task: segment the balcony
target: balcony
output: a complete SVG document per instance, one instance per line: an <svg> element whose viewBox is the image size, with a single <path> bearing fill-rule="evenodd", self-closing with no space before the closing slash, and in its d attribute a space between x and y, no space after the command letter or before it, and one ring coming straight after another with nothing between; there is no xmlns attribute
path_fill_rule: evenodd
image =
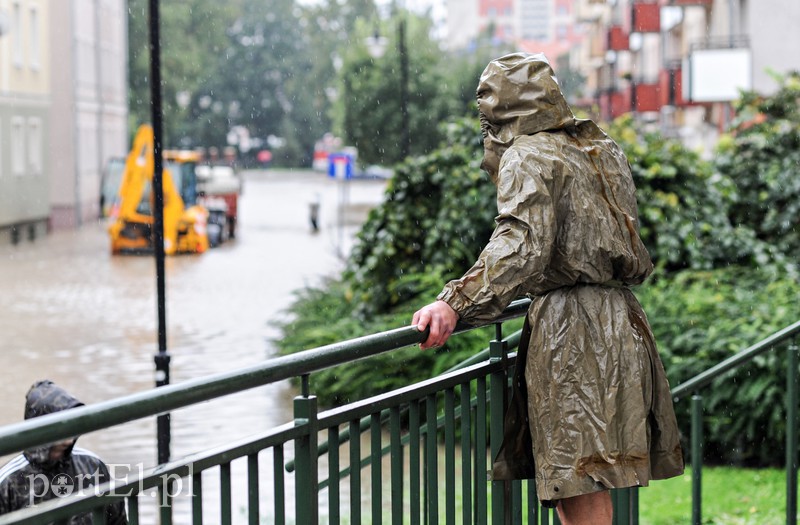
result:
<svg viewBox="0 0 800 525"><path fill-rule="evenodd" d="M598 103L600 110L601 116L603 120L612 120L631 111L632 105L632 94L630 88L626 87L624 88L603 90L598 95Z"/></svg>
<svg viewBox="0 0 800 525"><path fill-rule="evenodd" d="M625 51L629 50L629 36L620 25L616 25L609 28L607 35L607 49L614 51Z"/></svg>
<svg viewBox="0 0 800 525"><path fill-rule="evenodd" d="M659 83L660 87L659 94L659 101L662 106L683 106L687 105L686 101L683 99L682 88L683 72L679 62L677 65L661 70L659 77Z"/></svg>
<svg viewBox="0 0 800 525"><path fill-rule="evenodd" d="M709 7L713 4L713 0L671 0L669 5L680 6L709 6Z"/></svg>
<svg viewBox="0 0 800 525"><path fill-rule="evenodd" d="M632 31L642 33L656 33L660 32L660 11L661 7L659 3L643 2L637 2L632 5L631 11L632 19Z"/></svg>
<svg viewBox="0 0 800 525"><path fill-rule="evenodd" d="M659 83L634 83L632 91L633 98L631 106L634 111L639 112L652 112L659 111L662 106L660 98L661 87Z"/></svg>

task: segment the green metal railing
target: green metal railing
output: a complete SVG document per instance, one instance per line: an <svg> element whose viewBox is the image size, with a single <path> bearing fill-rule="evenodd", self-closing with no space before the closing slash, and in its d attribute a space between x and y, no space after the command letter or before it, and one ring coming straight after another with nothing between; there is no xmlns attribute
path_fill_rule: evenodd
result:
<svg viewBox="0 0 800 525"><path fill-rule="evenodd" d="M725 374L749 362L757 356L781 345L787 345L786 368L786 411L787 423L786 446L786 525L797 525L798 453L797 413L798 403L798 382L800 378L798 371L798 338L800 334L800 322L797 322L727 359L671 390L675 401L691 393L691 450L690 454L692 469L692 525L702 524L702 461L703 439L703 398L700 391Z"/></svg>
<svg viewBox="0 0 800 525"><path fill-rule="evenodd" d="M410 326L273 359L251 367L176 384L38 418L0 428L0 455L163 413L222 396L295 377L301 378L300 395L294 399L294 420L258 435L183 458L105 485L95 493L73 495L0 517L0 525L15 523L44 524L79 513L92 512L95 523L103 523L103 505L124 498L131 524L153 521L139 511L143 494L156 490L159 523L291 523L488 524L559 523L554 513L539 506L533 482L488 482L486 473L500 443L510 375L515 363L519 332L503 338L502 323L525 315L529 300L515 301L495 324L495 336L488 349L445 374L390 392L320 412L308 378L314 372L418 343L427 336ZM699 390L722 374L768 349L792 339L800 329L799 322L673 390L676 398L694 392L698 409L693 415L692 461L700 459L702 407L697 400ZM790 430L787 440L787 523L796 523L797 465L797 343L790 345L787 383ZM612 490L616 524L638 524L637 489ZM700 463L694 467L693 521L700 523ZM246 508L234 509L234 483L242 477L246 478ZM186 515L176 516L176 502L188 500ZM219 486L217 495L209 502L209 483ZM180 485L191 497L175 492ZM457 333L470 329L459 325Z"/></svg>

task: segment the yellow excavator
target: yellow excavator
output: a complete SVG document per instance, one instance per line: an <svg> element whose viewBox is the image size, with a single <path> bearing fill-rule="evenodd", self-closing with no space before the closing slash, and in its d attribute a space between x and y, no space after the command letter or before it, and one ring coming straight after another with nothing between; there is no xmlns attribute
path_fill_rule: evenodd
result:
<svg viewBox="0 0 800 525"><path fill-rule="evenodd" d="M113 254L150 252L154 249L153 230L154 226L152 184L154 172L154 142L152 126L145 124L139 127L131 149L126 159L118 194L119 199L111 213L111 223L108 229L111 240L111 250ZM195 198L195 180L182 180L188 176L194 177L194 169L182 170L181 165L188 161L182 157L177 157L166 162L162 173L164 249L166 255L205 252L209 247L207 227L209 213L204 207L184 201L178 188L188 187ZM177 166L177 175L181 180L176 182L168 165Z"/></svg>

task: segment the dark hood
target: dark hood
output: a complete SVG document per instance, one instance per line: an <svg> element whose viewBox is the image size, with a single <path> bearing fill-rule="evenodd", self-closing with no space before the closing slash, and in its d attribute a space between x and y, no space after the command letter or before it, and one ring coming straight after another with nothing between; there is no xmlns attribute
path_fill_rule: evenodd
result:
<svg viewBox="0 0 800 525"><path fill-rule="evenodd" d="M65 390L49 380L42 380L33 384L26 396L25 420L77 407L84 405ZM47 466L51 463L49 459L49 451L52 445L48 444L26 450L24 453L29 462ZM71 447L64 455L66 459L71 453Z"/></svg>
<svg viewBox="0 0 800 525"><path fill-rule="evenodd" d="M542 54L512 53L491 61L482 73L477 90L477 98L485 149L484 168L495 180L501 156L513 143L516 137L533 134L544 131L563 129L575 125L575 118L561 91L553 71L546 57Z"/></svg>

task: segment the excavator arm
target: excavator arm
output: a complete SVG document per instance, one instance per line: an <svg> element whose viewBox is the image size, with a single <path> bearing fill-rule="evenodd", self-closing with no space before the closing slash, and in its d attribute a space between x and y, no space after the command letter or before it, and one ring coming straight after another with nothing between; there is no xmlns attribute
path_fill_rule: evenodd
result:
<svg viewBox="0 0 800 525"><path fill-rule="evenodd" d="M154 141L152 127L146 124L140 126L134 139L132 147L126 159L125 168L119 190L119 205L118 212L109 228L111 240L112 253L133 253L153 250L153 198L151 190L155 168L154 157ZM164 169L162 173L162 184L164 200L163 210L164 248L167 255L178 253L201 253L209 247L205 228L206 215L195 207L186 210L182 199L174 184L169 170Z"/></svg>

